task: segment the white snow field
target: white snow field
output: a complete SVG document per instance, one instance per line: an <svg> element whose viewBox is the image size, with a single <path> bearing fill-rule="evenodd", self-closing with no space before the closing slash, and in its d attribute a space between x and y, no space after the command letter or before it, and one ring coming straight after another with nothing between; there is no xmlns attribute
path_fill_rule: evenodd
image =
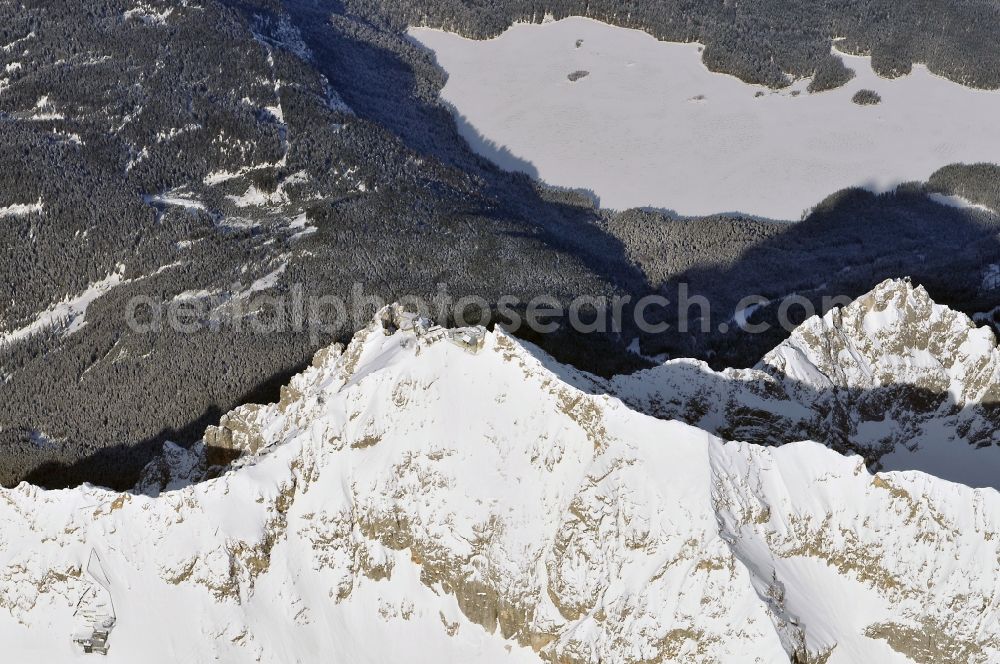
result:
<svg viewBox="0 0 1000 664"><path fill-rule="evenodd" d="M804 78L781 92L745 83L732 76L710 72L701 61L700 45L662 42L645 33L576 17L539 24L516 24L496 39L480 41L433 29L413 28L409 35L432 51L449 78L440 96L453 109L461 132L475 150L508 170L523 170L554 186L591 191L605 208L657 207L688 216L737 211L768 218L794 220L831 193L852 185L881 191L905 181L924 180L944 164L1000 161L1000 131L995 130L1000 111L1000 92L969 89L915 66L912 74L892 81L876 76L866 57L842 56L858 76L841 89L810 95ZM883 101L877 106L859 106L850 100L859 89L877 90ZM576 71L589 73L573 82L567 77Z"/></svg>
<svg viewBox="0 0 1000 664"><path fill-rule="evenodd" d="M681 422L657 420L594 388L601 381L558 364L500 331L468 330L451 333L391 310L382 313L347 346L326 349L284 389L279 404L239 407L204 439L210 445L228 441L247 454L218 477L195 483L208 458L170 445L135 492L120 493L88 486L49 492L26 484L0 491L0 633L4 662L307 664L602 662L606 664L824 662L828 664L957 662L983 664L1000 661L1000 497L995 489L973 489L916 472L868 473L861 457L846 457L810 441L769 448L722 440ZM881 361L844 365L877 369L906 354L883 332L901 306L922 297L897 282L874 292L887 306L880 316L860 318L883 331L871 337L890 352ZM827 364L794 354L795 340L781 356L798 361L799 376L817 376ZM646 373L632 390L670 388L662 374ZM107 657L86 655L76 638L110 647ZM860 355L872 350L857 338L848 348ZM988 463L997 450L983 448L979 458Z"/></svg>
<svg viewBox="0 0 1000 664"><path fill-rule="evenodd" d="M71 296L67 296L38 314L32 322L23 327L8 331L0 330L0 349L10 344L17 343L56 325L64 325L64 334L69 335L78 331L86 325L86 311L93 302L114 288L122 284L125 266L121 264L105 278L91 284L81 293Z"/></svg>

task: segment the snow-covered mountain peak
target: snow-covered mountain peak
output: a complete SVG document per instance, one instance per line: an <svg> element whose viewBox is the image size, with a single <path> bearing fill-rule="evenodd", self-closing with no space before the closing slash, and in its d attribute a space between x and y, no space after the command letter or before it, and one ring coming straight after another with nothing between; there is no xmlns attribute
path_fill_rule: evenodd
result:
<svg viewBox="0 0 1000 664"><path fill-rule="evenodd" d="M653 418L600 391L601 381L561 366L500 331L446 330L388 308L344 348L329 348L289 384L278 403L235 410L193 452L174 447L143 478L150 495L93 488L46 492L26 486L0 492L0 634L12 656L71 662L85 655L73 639L110 646L108 661L308 662L332 655L347 661L590 662L857 662L986 662L996 660L1000 588L1000 496L915 473L869 474L862 461L805 441L773 449L724 441L685 423Z"/></svg>
<svg viewBox="0 0 1000 664"><path fill-rule="evenodd" d="M923 288L902 280L889 280L847 306L807 320L753 369L714 372L703 363L680 359L632 375L615 377L600 388L640 411L664 419L679 419L730 440L744 440L761 444L781 444L801 440L816 440L845 453L860 453L873 468L899 470L917 469L967 485L1000 487L1000 354L992 331L977 327L964 315L934 302Z"/></svg>
<svg viewBox="0 0 1000 664"><path fill-rule="evenodd" d="M992 330L987 327L978 327L965 315L935 303L924 289L905 280L888 280L849 305L832 310L822 317L813 317L793 332L791 337L764 358L758 368L801 382L816 390L835 388L869 388L906 384L938 393L949 393L957 405L1000 400L1000 356Z"/></svg>

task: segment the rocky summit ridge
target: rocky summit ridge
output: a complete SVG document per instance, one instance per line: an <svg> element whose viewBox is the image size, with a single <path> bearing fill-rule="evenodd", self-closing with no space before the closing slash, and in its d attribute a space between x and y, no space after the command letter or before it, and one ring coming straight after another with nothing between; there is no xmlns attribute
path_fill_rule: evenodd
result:
<svg viewBox="0 0 1000 664"><path fill-rule="evenodd" d="M887 367L906 367L922 389L946 375L950 406L933 414L980 408L995 388L996 350L991 340L905 282L888 282L846 309L808 322L755 370L714 374L693 362L606 381L569 369L499 330L444 330L393 308L385 310L347 345L327 348L286 387L278 404L237 408L190 450L169 446L134 491L119 493L91 486L49 492L25 484L0 492L0 635L11 658L74 662L88 638L107 645L107 662L309 662L328 656L343 661L587 662L991 662L1000 659L1000 496L994 488L975 489L918 472L871 473L864 457L843 455L815 441L768 446L728 441L668 415L672 384L656 377L698 376L762 412L781 401L788 421L811 421L818 403L836 404L846 394L886 388ZM723 429L729 403L698 391L706 405L699 421ZM912 327L913 314L934 334L898 338ZM988 464L997 451L956 440Z"/></svg>

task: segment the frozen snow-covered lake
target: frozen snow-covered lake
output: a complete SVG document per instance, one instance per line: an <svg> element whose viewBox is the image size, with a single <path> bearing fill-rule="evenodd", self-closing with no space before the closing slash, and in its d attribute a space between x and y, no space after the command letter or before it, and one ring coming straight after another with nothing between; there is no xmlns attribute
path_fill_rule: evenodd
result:
<svg viewBox="0 0 1000 664"><path fill-rule="evenodd" d="M836 190L855 185L883 191L903 181L922 180L948 163L1000 162L1000 92L971 90L932 74L918 65L911 75L890 81L874 75L868 58L843 56L858 76L841 89L809 95L805 79L780 92L746 84L731 76L709 72L702 63L699 45L662 42L643 32L620 28L580 17L545 23L516 25L494 40L479 41L424 27L409 30L412 37L433 51L449 78L441 97L460 115L459 128L475 150L509 170L523 170L554 186L591 190L607 208L658 207L689 216L736 211L777 219L794 219ZM883 97L879 106L858 106L850 98L863 88L874 89ZM589 72L573 81L568 77L575 72Z"/></svg>

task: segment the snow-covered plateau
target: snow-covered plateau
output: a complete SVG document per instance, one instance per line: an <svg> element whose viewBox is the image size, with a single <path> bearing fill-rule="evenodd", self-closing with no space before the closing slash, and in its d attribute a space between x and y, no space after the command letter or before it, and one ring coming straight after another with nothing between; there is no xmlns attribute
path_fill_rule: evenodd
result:
<svg viewBox="0 0 1000 664"><path fill-rule="evenodd" d="M918 64L909 75L891 80L876 76L867 57L839 54L857 76L840 89L808 94L809 80L799 80L780 92L744 83L734 77L710 72L701 62L700 45L662 42L645 33L575 17L541 24L516 24L496 39L478 41L427 28L411 28L410 36L431 50L449 78L440 98L454 110L460 131L475 150L508 170L526 171L553 186L590 191L606 208L655 207L689 216L738 211L767 218L793 220L835 191L855 185L882 192L906 181L922 181L947 163L995 162L1000 154L1000 134L995 129L1000 110L1000 92L970 89L937 76ZM869 107L852 103L852 96L864 89L876 91L882 102Z"/></svg>
<svg viewBox="0 0 1000 664"><path fill-rule="evenodd" d="M687 423L650 416L670 398L670 367L607 381L576 372L498 330L444 330L390 307L346 346L326 349L283 390L279 403L235 409L190 451L168 444L133 492L118 493L91 486L50 492L25 484L0 492L0 633L6 662L85 662L104 649L112 662L515 662L606 663L691 662L1000 662L1000 495L912 471L871 474L860 456L845 456L811 441L768 447L723 440ZM819 395L846 386L873 387L894 367L897 380L944 388L968 408L997 396L996 341L905 282L887 282L851 306L808 323L757 369L759 376L714 374L715 380L757 382L756 394L790 391L772 372L779 368ZM996 446L973 449L976 463L995 463ZM911 314L927 318L918 325L900 325ZM932 335L948 348L927 346Z"/></svg>

